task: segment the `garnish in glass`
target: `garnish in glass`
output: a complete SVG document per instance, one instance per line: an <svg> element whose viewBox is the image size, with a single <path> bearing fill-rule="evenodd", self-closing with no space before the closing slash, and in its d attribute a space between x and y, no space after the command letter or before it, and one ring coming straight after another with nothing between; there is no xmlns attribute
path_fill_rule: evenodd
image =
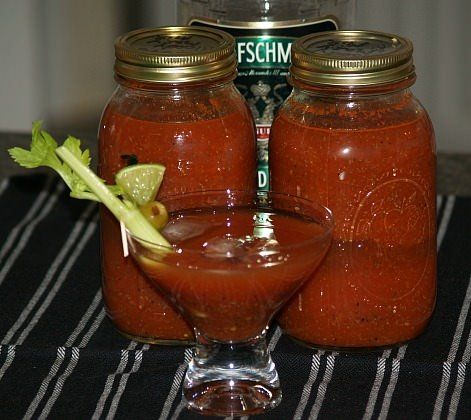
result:
<svg viewBox="0 0 471 420"><path fill-rule="evenodd" d="M9 153L13 160L21 166L27 168L34 168L45 166L54 170L59 174L70 189L70 197L98 201L105 205L116 218L125 225L129 232L145 240L164 247L170 247L169 243L145 216L139 207L147 205L154 200L161 182L165 169L162 165L154 164L129 166L120 171L117 175L117 185L108 185L90 169L90 154L88 149L82 151L80 140L72 136L68 137L60 147L50 134L41 129L41 122L33 122L32 139L30 150L17 147L9 149Z"/></svg>

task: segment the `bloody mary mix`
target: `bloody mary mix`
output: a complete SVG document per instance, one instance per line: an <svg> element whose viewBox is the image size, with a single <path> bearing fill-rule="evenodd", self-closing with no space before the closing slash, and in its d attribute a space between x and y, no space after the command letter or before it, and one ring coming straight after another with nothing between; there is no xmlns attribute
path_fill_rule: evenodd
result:
<svg viewBox="0 0 471 420"><path fill-rule="evenodd" d="M169 242L163 242L161 237L145 240L128 231L128 238L131 253L145 273L165 295L169 297L195 331L196 342L181 386L187 407L200 413L230 417L259 413L278 404L282 400L279 376L266 344L268 325L275 313L309 277L324 256L330 243L332 231L332 216L330 211L314 202L293 196L271 192L258 199L256 192L225 190L183 194L162 199L170 215L169 221L161 232Z"/></svg>
<svg viewBox="0 0 471 420"><path fill-rule="evenodd" d="M427 114L408 89L415 79L411 58L412 49L407 40L391 38L384 34L357 32L353 31L303 39L294 48L292 78L294 92L281 109L273 125L270 154L273 188L318 201L333 211L335 222L333 244L324 262L311 280L284 310L279 320L284 330L295 338L314 345L332 347L376 347L407 341L421 333L427 324L434 308L436 283L435 198L435 151L433 129ZM346 59L354 70L340 64L337 72L322 69L316 60L323 58L332 59L331 67Z"/></svg>
<svg viewBox="0 0 471 420"><path fill-rule="evenodd" d="M209 339L221 342L243 342L259 335L267 327L272 316L289 298L318 264L325 254L330 241L330 229L325 220L318 220L283 211L271 211L265 214L255 213L252 207L237 206L232 208L218 207L184 210L171 214L169 222L162 232L177 250L157 257L152 252L152 246L148 249L133 242L139 249L134 251L140 266L162 291L178 306L189 323ZM257 236L254 227L256 217L269 221L271 235Z"/></svg>
<svg viewBox="0 0 471 420"><path fill-rule="evenodd" d="M235 61L232 37L219 31L196 28L166 28L150 31L135 31L118 40L116 46L117 61L116 68L119 86L105 109L100 126L100 175L111 183L117 171L127 164L137 161L141 163L157 162L166 166L166 174L159 193L159 197L190 191L205 189L255 189L256 175L256 157L254 124L244 100L233 84ZM118 222L104 209L101 214L103 286L104 298L108 314L120 331L137 339L162 342L192 340L192 331L172 307L146 278L131 259L123 257ZM153 67L141 63L153 59Z"/></svg>

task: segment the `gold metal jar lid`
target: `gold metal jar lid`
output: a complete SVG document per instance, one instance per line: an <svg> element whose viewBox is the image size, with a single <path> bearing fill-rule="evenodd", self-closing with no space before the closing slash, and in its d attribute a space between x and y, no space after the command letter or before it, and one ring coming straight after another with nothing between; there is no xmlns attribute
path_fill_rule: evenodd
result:
<svg viewBox="0 0 471 420"><path fill-rule="evenodd" d="M194 26L196 27L164 27L152 29L141 29L130 32L118 38L115 42L115 73L125 78L146 82L161 83L179 83L218 79L234 74L237 64L235 52L235 42L232 36L220 30Z"/></svg>
<svg viewBox="0 0 471 420"><path fill-rule="evenodd" d="M290 68L291 76L309 84L315 84L339 86L368 86L399 81L411 76L415 73L412 56L413 46L410 40L394 35L380 32L368 31L333 31L307 35L297 40L292 47L292 64Z"/></svg>

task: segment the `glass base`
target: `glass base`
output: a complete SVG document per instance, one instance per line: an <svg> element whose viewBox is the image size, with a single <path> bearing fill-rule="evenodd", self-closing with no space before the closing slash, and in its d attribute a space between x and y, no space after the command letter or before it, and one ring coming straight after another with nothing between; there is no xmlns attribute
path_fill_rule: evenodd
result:
<svg viewBox="0 0 471 420"><path fill-rule="evenodd" d="M183 395L186 400L188 408L201 414L221 416L242 416L260 413L273 408L279 404L282 398L278 374L266 346L265 337L260 337L244 343L224 343L212 342L197 335L197 344L193 351L193 356L187 370L183 386Z"/></svg>
<svg viewBox="0 0 471 420"><path fill-rule="evenodd" d="M269 387L257 382L248 381L220 380L201 384L189 389L184 389L184 396L187 401L188 408L201 414L206 415L229 416L242 416L258 414L277 406L281 400L282 397L280 388L275 388Z"/></svg>

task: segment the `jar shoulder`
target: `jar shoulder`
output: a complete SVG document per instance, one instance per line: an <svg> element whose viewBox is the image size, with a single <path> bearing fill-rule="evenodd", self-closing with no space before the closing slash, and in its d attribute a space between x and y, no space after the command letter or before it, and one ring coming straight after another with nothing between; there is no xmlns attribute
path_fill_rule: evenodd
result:
<svg viewBox="0 0 471 420"><path fill-rule="evenodd" d="M148 90L134 89L119 85L114 91L105 108L102 118L102 122L111 114L119 114L132 118L164 123L179 122L186 122L217 119L230 114L240 114L241 118L251 118L245 100L234 85L230 84L222 87L213 88L207 87L193 90L189 89L168 89Z"/></svg>
<svg viewBox="0 0 471 420"><path fill-rule="evenodd" d="M413 123L429 125L432 132L431 122L426 110L412 93L408 91L387 95L340 97L325 95L314 95L307 93L294 91L280 108L279 116L306 127L332 129L360 130L369 129L378 129Z"/></svg>

